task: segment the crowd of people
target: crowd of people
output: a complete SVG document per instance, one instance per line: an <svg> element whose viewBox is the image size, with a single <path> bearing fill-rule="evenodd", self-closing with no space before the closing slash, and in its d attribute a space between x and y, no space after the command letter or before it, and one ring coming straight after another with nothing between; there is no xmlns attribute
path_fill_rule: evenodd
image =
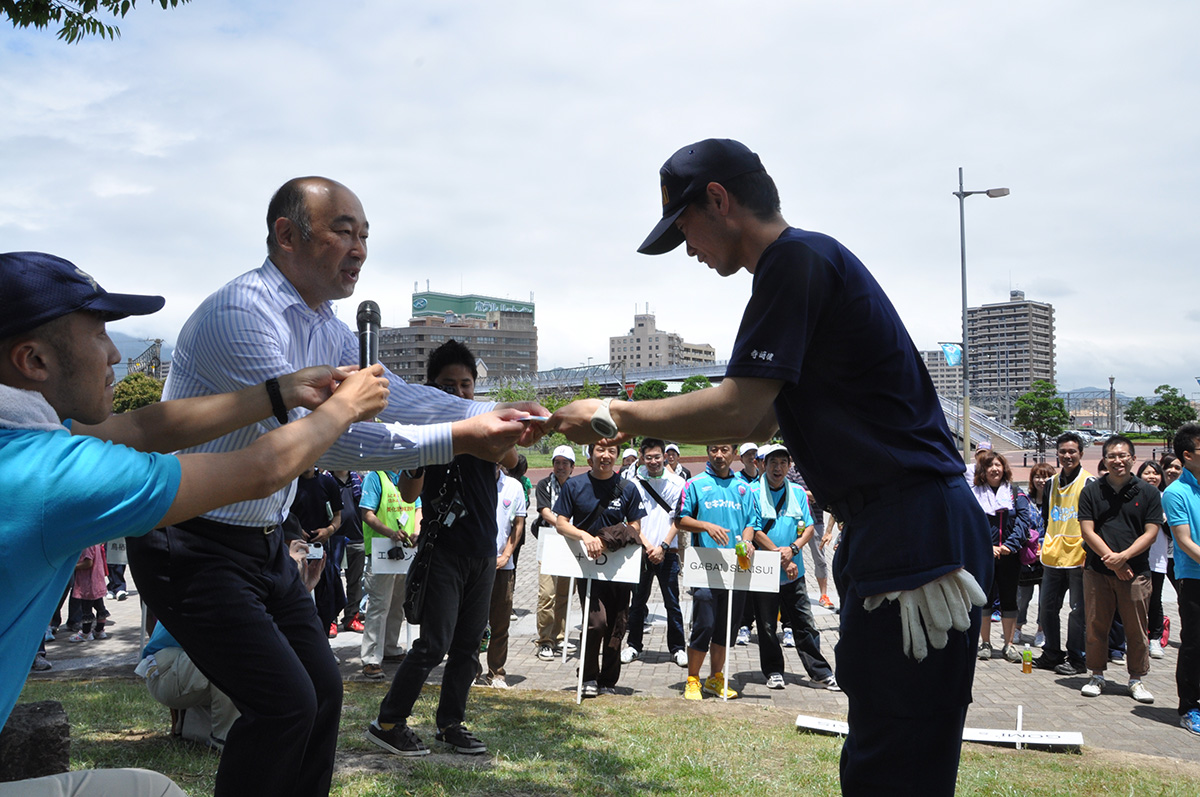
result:
<svg viewBox="0 0 1200 797"><path fill-rule="evenodd" d="M378 679L389 659L399 664L365 736L393 754L420 756L430 752L408 720L430 670L445 661L433 738L459 753L478 755L488 748L466 726L467 694L475 682L506 687L513 577L531 507L518 451L554 430L587 449L588 472L573 476L575 449L555 450L553 474L534 491L532 532L541 547L551 528L595 557L604 551L639 545L648 570L634 587L607 582L585 599L588 647L578 652L587 695L614 689L623 666L643 655L645 608L655 582L668 608L667 654L687 671L684 698L738 695L725 672L728 640L757 625L761 668L771 688L782 686L783 649L790 637L810 680L846 693L848 728L838 773L844 794L879 794L901 782L922 795L953 793L976 663L993 658L989 633L980 641L981 608L997 603L1002 657L1012 660L1027 588L1040 584L1042 651L1036 666L1090 676L1082 694L1100 695L1120 616L1132 697L1145 703L1156 573L1173 578L1160 535L1164 510L1173 541L1181 642L1177 679L1183 727L1200 733L1200 426L1184 426L1156 484L1132 475L1134 444L1121 436L1105 442L1103 479L1081 470L1082 441L1059 438L1059 469L1024 494L1001 455L984 453L967 478L932 382L895 308L864 264L839 241L786 223L777 188L757 154L736 140L708 139L680 148L659 169L661 216L638 252L659 256L680 247L723 277L749 272L754 282L724 378L713 388L654 401L575 400L552 414L536 401L502 404L473 400L477 361L463 346L446 344L429 358L425 385L408 384L382 366L360 361L359 341L331 304L352 295L366 257L369 225L358 197L344 185L320 176L290 179L269 200L266 260L205 298L181 329L161 403L112 416L113 365L120 359L105 322L161 309L162 297L110 294L72 262L36 251L0 255L0 463L11 486L1 595L0 722L6 719L73 574L82 640L97 636L102 543L122 537L139 596L164 629L145 650L141 670L166 703L227 699L238 713L213 708L213 743L222 745L216 794L327 795L333 774L344 689L328 637L362 627L363 676ZM682 624L675 578L681 545L779 552L780 587L758 595L694 588L690 630ZM179 788L157 773L125 770L58 776L52 785L69 793L179 795ZM839 605L836 679L812 622L802 550L825 551L834 528L841 528L831 576L813 556L821 605ZM565 578L539 577L537 657L567 650ZM704 472L690 475L669 440L708 444ZM784 446L754 450L710 443L778 438ZM396 636L406 618L422 629L407 651ZM1057 614L1069 594L1072 612L1064 647ZM639 447L622 471L620 441L637 439Z"/></svg>

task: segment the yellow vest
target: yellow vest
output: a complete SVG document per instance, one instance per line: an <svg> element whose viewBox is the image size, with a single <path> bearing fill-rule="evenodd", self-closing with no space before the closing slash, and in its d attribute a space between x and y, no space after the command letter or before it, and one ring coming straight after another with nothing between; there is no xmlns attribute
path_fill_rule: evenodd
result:
<svg viewBox="0 0 1200 797"><path fill-rule="evenodd" d="M1055 474L1047 488L1049 492L1049 510L1046 520L1046 529L1041 550L1041 561L1044 566L1055 568L1071 568L1080 567L1084 564L1085 554L1078 514L1079 502L1082 491L1092 475L1082 468L1075 479L1065 488L1059 485L1060 474Z"/></svg>
<svg viewBox="0 0 1200 797"><path fill-rule="evenodd" d="M398 489L386 471L376 471L381 487L381 494L379 507L375 512L380 521L387 527L402 530L410 536L414 534L416 505L404 502ZM383 537L364 522L363 526L364 538L364 551L367 558L371 556L372 541L373 537Z"/></svg>

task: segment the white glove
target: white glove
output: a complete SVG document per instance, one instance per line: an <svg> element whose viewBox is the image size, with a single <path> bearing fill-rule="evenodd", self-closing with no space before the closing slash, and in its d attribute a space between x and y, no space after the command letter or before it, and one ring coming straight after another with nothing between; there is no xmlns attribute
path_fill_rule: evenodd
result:
<svg viewBox="0 0 1200 797"><path fill-rule="evenodd" d="M982 607L987 603L987 596L970 573L960 568L914 590L889 592L871 596L864 600L864 609L869 612L881 606L884 601L898 601L900 606L904 653L920 662L929 654L925 638L934 648L941 649L948 643L948 630L967 631L970 627L970 609L972 605Z"/></svg>

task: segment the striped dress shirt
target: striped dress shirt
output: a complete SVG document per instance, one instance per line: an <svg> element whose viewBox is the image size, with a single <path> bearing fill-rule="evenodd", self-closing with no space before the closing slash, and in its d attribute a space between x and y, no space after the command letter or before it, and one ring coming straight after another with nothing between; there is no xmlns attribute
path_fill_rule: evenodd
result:
<svg viewBox="0 0 1200 797"><path fill-rule="evenodd" d="M286 278L268 258L260 268L235 278L205 300L185 324L179 336L163 394L163 400L235 391L309 366L358 364L358 336L334 314L330 301L313 311ZM379 416L380 423L357 422L318 461L323 468L368 471L381 469L392 471L451 461L453 452L450 423L492 410L495 403L468 401L430 387L409 384L385 369L391 391L387 408ZM267 498L228 505L203 515L207 518L232 525L265 526L281 522L294 494L295 482ZM241 449L280 424L273 417L184 452L224 452ZM292 421L307 414L308 410L294 408L288 415Z"/></svg>

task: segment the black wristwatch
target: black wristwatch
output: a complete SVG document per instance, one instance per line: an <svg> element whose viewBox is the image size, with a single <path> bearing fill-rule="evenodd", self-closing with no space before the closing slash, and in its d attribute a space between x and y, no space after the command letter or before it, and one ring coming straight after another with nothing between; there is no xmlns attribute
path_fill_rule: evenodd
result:
<svg viewBox="0 0 1200 797"><path fill-rule="evenodd" d="M797 556L801 553L796 543L792 543L789 547L792 553L793 557Z"/></svg>
<svg viewBox="0 0 1200 797"><path fill-rule="evenodd" d="M670 545L665 540L660 544L664 554L670 552Z"/></svg>

